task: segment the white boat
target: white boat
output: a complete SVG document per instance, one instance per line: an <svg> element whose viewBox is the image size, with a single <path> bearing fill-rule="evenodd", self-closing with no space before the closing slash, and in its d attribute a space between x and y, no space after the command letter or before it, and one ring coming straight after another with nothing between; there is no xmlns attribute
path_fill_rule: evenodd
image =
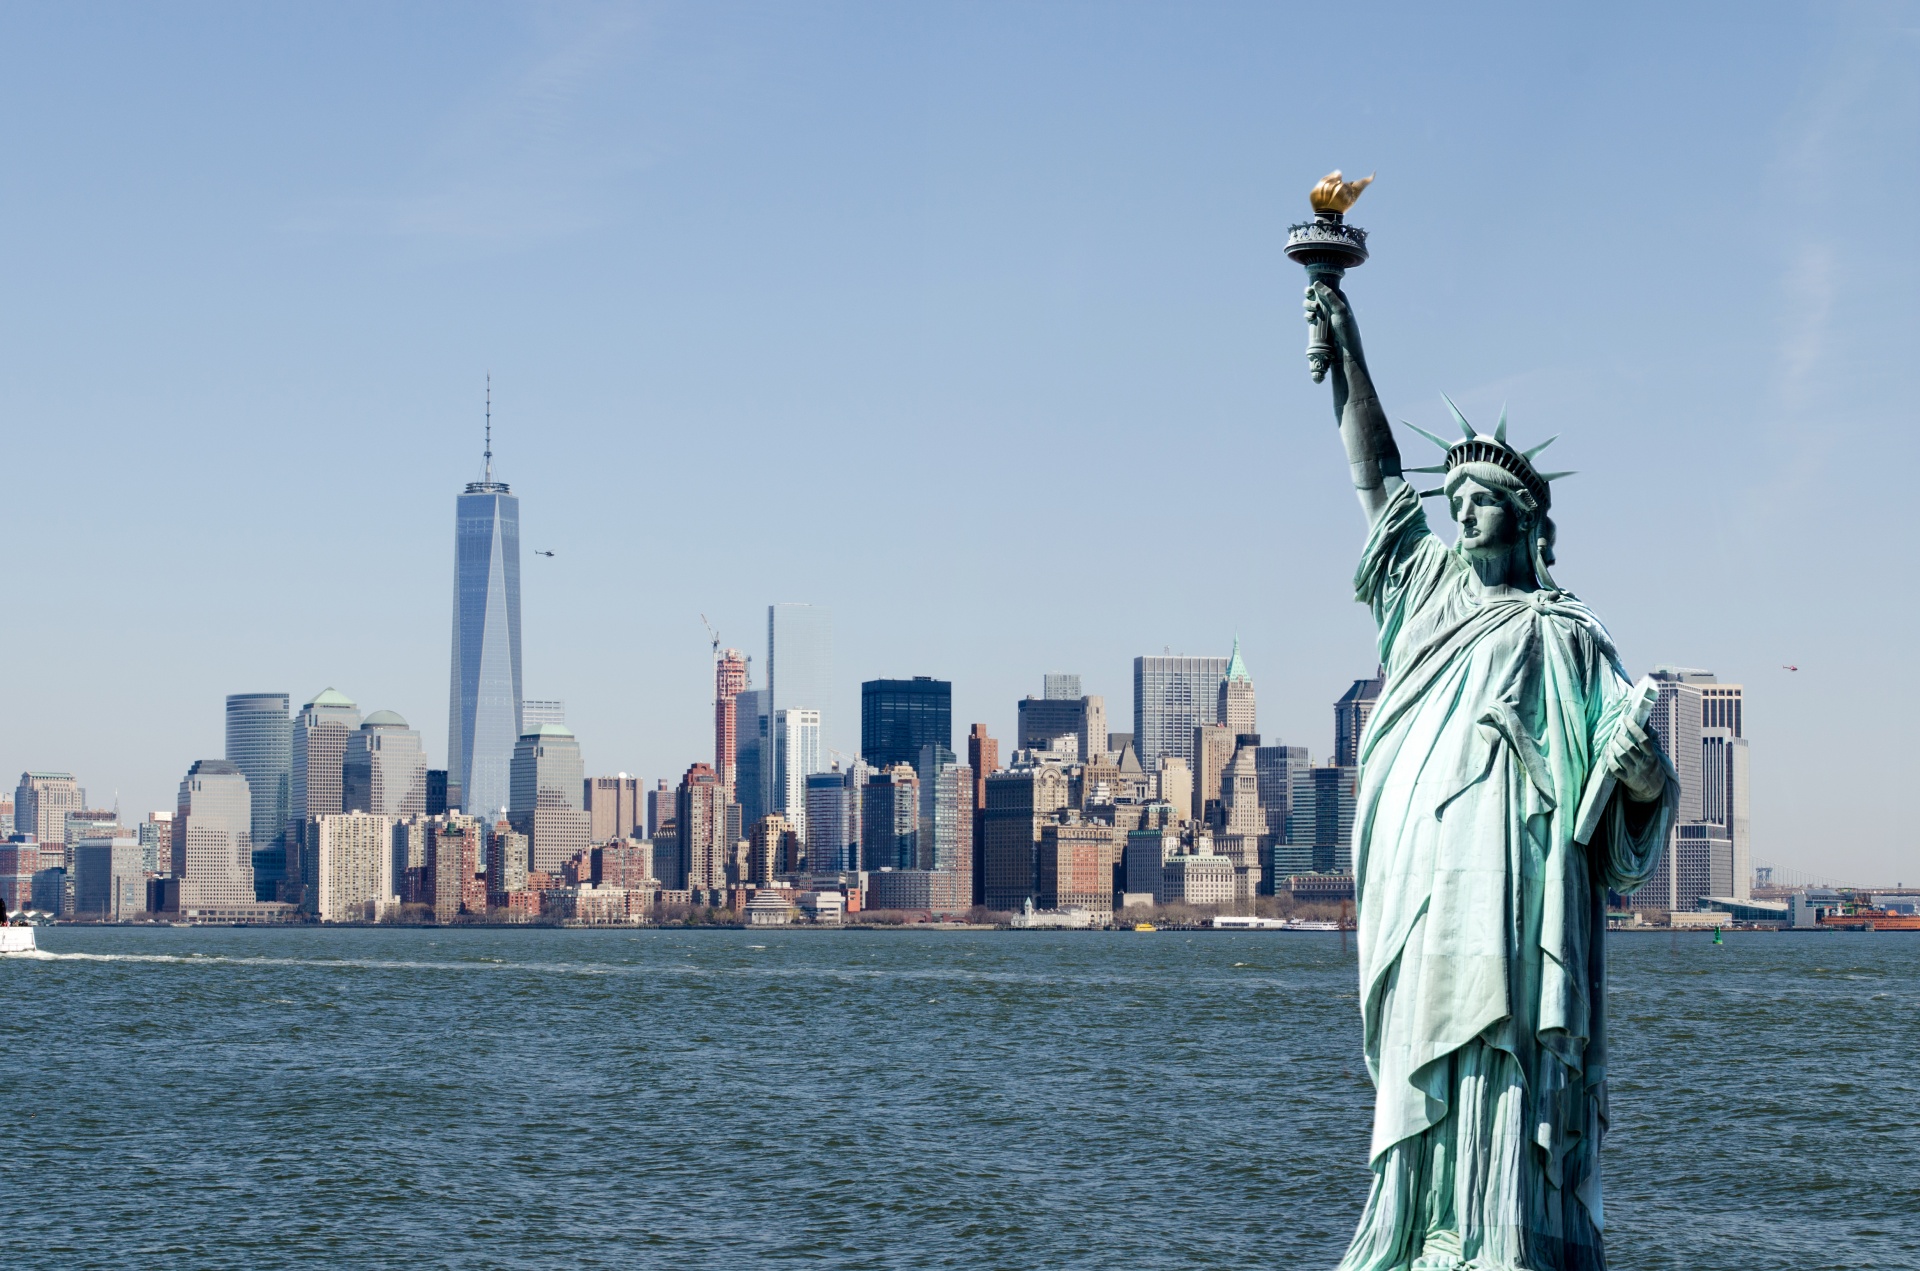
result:
<svg viewBox="0 0 1920 1271"><path fill-rule="evenodd" d="M21 925L0 926L0 955L28 954L38 952L34 927Z"/></svg>

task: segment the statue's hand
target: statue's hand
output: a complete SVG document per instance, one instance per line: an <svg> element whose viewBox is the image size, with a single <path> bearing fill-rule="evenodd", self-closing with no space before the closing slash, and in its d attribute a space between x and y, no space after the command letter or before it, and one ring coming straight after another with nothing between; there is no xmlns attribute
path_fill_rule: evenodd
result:
<svg viewBox="0 0 1920 1271"><path fill-rule="evenodd" d="M1646 803L1658 799L1664 788L1666 779L1658 737L1629 719L1611 744L1604 761L1608 769L1634 801Z"/></svg>
<svg viewBox="0 0 1920 1271"><path fill-rule="evenodd" d="M1328 324L1333 341L1343 360L1357 359L1360 355L1358 328L1349 305L1341 291L1316 281L1307 286L1303 305L1305 320L1312 322L1324 319Z"/></svg>

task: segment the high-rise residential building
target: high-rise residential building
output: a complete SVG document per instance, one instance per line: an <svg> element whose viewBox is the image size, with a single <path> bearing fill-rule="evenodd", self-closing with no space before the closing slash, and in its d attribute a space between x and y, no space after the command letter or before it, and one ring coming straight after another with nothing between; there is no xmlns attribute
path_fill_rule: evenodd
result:
<svg viewBox="0 0 1920 1271"><path fill-rule="evenodd" d="M349 739L343 760L342 811L394 818L427 815L427 760L420 734L395 712L384 710L371 713Z"/></svg>
<svg viewBox="0 0 1920 1271"><path fill-rule="evenodd" d="M640 803L639 779L622 773L615 776L589 778L584 783L584 805L590 820L589 832L591 843L600 844L631 838L644 838L646 834L646 819Z"/></svg>
<svg viewBox="0 0 1920 1271"><path fill-rule="evenodd" d="M64 844L67 812L84 810L84 795L72 773L27 771L22 773L15 795L15 832L30 837L43 846Z"/></svg>
<svg viewBox="0 0 1920 1271"><path fill-rule="evenodd" d="M952 752L951 682L918 675L910 679L877 679L862 683L861 758L879 769L902 763L915 764L924 746L935 745Z"/></svg>
<svg viewBox="0 0 1920 1271"><path fill-rule="evenodd" d="M805 822L807 777L824 769L821 712L815 709L795 707L778 710L773 719L775 779L773 787L776 795L768 812L781 813L804 841L808 831Z"/></svg>
<svg viewBox="0 0 1920 1271"><path fill-rule="evenodd" d="M145 908L146 884L139 838L129 835L81 837L73 846L75 909L77 915L104 921L129 921Z"/></svg>
<svg viewBox="0 0 1920 1271"><path fill-rule="evenodd" d="M736 777L733 798L740 807L743 823L752 824L766 809L772 769L772 730L767 708L770 697L768 690L747 688L735 695L736 740L735 755Z"/></svg>
<svg viewBox="0 0 1920 1271"><path fill-rule="evenodd" d="M504 825L497 825L487 837L486 870L488 902L490 907L507 907L513 894L525 891L529 884L529 846L527 836Z"/></svg>
<svg viewBox="0 0 1920 1271"><path fill-rule="evenodd" d="M1236 635L1225 673L1219 689L1216 718L1234 736L1253 734L1258 732L1254 686L1241 655L1239 639Z"/></svg>
<svg viewBox="0 0 1920 1271"><path fill-rule="evenodd" d="M664 826L676 817L676 792L664 779L657 779L655 787L647 792L647 837L654 838L660 834Z"/></svg>
<svg viewBox="0 0 1920 1271"><path fill-rule="evenodd" d="M492 480L489 420L484 479L468 484L456 503L456 541L448 741L449 801L486 819L509 803L514 750L523 731L519 517L519 504L506 483Z"/></svg>
<svg viewBox="0 0 1920 1271"><path fill-rule="evenodd" d="M9 841L0 841L0 900L9 916L22 909L35 907L33 903L33 888L35 876L41 869L40 849L38 843L27 839L23 835Z"/></svg>
<svg viewBox="0 0 1920 1271"><path fill-rule="evenodd" d="M1058 763L1017 763L1014 768L989 775L986 789L983 903L994 910L1016 911L1037 894L1037 852L1042 826L1069 801L1069 778Z"/></svg>
<svg viewBox="0 0 1920 1271"><path fill-rule="evenodd" d="M565 701L557 699L528 699L521 701L521 729L523 735L541 724L566 725Z"/></svg>
<svg viewBox="0 0 1920 1271"><path fill-rule="evenodd" d="M304 888L313 885L307 833L312 818L344 812L344 764L347 745L362 723L358 707L351 699L329 687L305 704L293 721L289 813L285 834L285 899L299 902Z"/></svg>
<svg viewBox="0 0 1920 1271"><path fill-rule="evenodd" d="M196 761L180 784L174 818L171 874L179 880L179 912L251 906L255 903L251 840L252 812L250 786L238 766L222 758Z"/></svg>
<svg viewBox="0 0 1920 1271"><path fill-rule="evenodd" d="M1748 743L1743 735L1743 685L1720 683L1712 672L1696 668L1662 665L1651 672L1660 692L1649 723L1675 767L1680 789L1678 808L1665 855L1654 875L1632 898L1633 907L1647 909L1692 909L1698 897L1711 896L1745 900L1751 897L1752 874Z"/></svg>
<svg viewBox="0 0 1920 1271"><path fill-rule="evenodd" d="M247 777L253 802L252 842L257 861L271 870L282 865L270 859L277 848L282 850L291 806L291 766L292 724L289 694L268 692L228 694L225 704L225 757Z"/></svg>
<svg viewBox="0 0 1920 1271"><path fill-rule="evenodd" d="M805 848L809 871L817 875L851 869L858 855L858 839L854 836L848 775L836 765L830 771L809 775L806 779L806 827Z"/></svg>
<svg viewBox="0 0 1920 1271"><path fill-rule="evenodd" d="M395 817L387 815L355 811L315 818L314 830L315 884L314 912L322 922L360 922L376 920L382 907L396 899L396 882L392 873Z"/></svg>
<svg viewBox="0 0 1920 1271"><path fill-rule="evenodd" d="M1335 738L1333 764L1339 767L1353 767L1359 764L1360 747L1365 728L1384 686L1384 676L1378 673L1375 677L1356 680L1335 704Z"/></svg>
<svg viewBox="0 0 1920 1271"><path fill-rule="evenodd" d="M788 840L796 836L793 826L780 814L769 814L754 825L751 832L747 882L758 887L770 887L782 868Z"/></svg>
<svg viewBox="0 0 1920 1271"><path fill-rule="evenodd" d="M14 804L11 798L0 797L0 842L10 838L15 834L14 823Z"/></svg>
<svg viewBox="0 0 1920 1271"><path fill-rule="evenodd" d="M1134 743L1142 766L1154 771L1164 755L1190 761L1195 726L1218 722L1219 688L1226 676L1229 659L1224 657L1167 656L1137 656L1134 661Z"/></svg>
<svg viewBox="0 0 1920 1271"><path fill-rule="evenodd" d="M136 828L136 836L141 848L143 871L153 875L169 875L171 871L172 812L154 810Z"/></svg>
<svg viewBox="0 0 1920 1271"><path fill-rule="evenodd" d="M714 766L729 797L737 800L739 734L737 706L737 697L750 686L750 668L748 658L738 649L728 648L715 654L715 751Z"/></svg>
<svg viewBox="0 0 1920 1271"><path fill-rule="evenodd" d="M578 739L563 725L543 724L519 738L512 758L509 815L513 829L528 836L530 869L558 876L567 861L590 848L590 820L584 808L584 770Z"/></svg>
<svg viewBox="0 0 1920 1271"><path fill-rule="evenodd" d="M1081 689L1081 677L1074 673L1049 672L1043 674L1043 695L1045 700L1079 700L1083 695Z"/></svg>
<svg viewBox="0 0 1920 1271"><path fill-rule="evenodd" d="M1054 748L1059 738L1074 737L1077 758L1083 762L1094 762L1106 751L1108 734L1104 698L1096 694L1076 698L1026 697L1017 704L1017 750L1045 750Z"/></svg>
<svg viewBox="0 0 1920 1271"><path fill-rule="evenodd" d="M425 851L427 860L425 886L426 902L432 906L434 921L444 924L456 921L463 912L475 913L473 900L477 890L483 908L485 887L483 870L487 827L476 817L450 813L427 822Z"/></svg>
<svg viewBox="0 0 1920 1271"><path fill-rule="evenodd" d="M727 866L734 844L728 839L725 791L710 764L695 763L685 772L677 792L675 819L680 886L692 890L718 891L727 885Z"/></svg>
<svg viewBox="0 0 1920 1271"><path fill-rule="evenodd" d="M920 777L920 804L917 833L916 856L917 868L966 874L964 893L971 897L973 773L969 765L957 763L952 752L931 744L922 749L916 769Z"/></svg>
<svg viewBox="0 0 1920 1271"><path fill-rule="evenodd" d="M918 867L919 780L911 764L898 763L889 767L875 769L868 778L864 789L861 862L861 869L912 869Z"/></svg>
<svg viewBox="0 0 1920 1271"><path fill-rule="evenodd" d="M803 708L820 712L822 748L829 744L831 683L831 627L829 611L823 607L800 603L778 603L769 606L766 700L761 704L769 735L763 750L772 748L779 711ZM762 784L764 791L762 813L778 811L791 815L791 808L776 799L782 791L774 755L768 754L762 757Z"/></svg>

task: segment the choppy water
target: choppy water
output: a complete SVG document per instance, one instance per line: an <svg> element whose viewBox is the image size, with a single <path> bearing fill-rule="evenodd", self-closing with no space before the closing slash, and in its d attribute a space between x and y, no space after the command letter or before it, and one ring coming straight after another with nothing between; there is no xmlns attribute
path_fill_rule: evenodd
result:
<svg viewBox="0 0 1920 1271"><path fill-rule="evenodd" d="M1 960L0 1097L13 1140L0 1160L0 1263L48 1266L265 1266L720 1267L795 1261L834 1267L1330 1267L1344 1247L1364 1194L1369 1092L1359 1054L1353 958L1339 936L1299 934L55 929L39 933L52 958ZM1605 1154L1612 1263L1622 1269L1920 1267L1920 936L1632 936L1613 941L1614 1129Z"/></svg>

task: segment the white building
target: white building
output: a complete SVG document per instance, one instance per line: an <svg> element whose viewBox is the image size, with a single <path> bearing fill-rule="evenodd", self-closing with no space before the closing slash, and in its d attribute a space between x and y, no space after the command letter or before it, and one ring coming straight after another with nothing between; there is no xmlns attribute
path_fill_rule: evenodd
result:
<svg viewBox="0 0 1920 1271"><path fill-rule="evenodd" d="M782 814L804 842L808 840L806 778L822 770L822 715L818 709L794 707L778 710L773 717L775 756L775 799L767 811Z"/></svg>
<svg viewBox="0 0 1920 1271"><path fill-rule="evenodd" d="M252 805L249 783L236 764L223 759L204 759L194 763L180 785L173 829L171 873L179 879L180 910L246 907L255 904L251 841Z"/></svg>
<svg viewBox="0 0 1920 1271"><path fill-rule="evenodd" d="M398 902L393 871L394 817L357 812L316 817L314 846L317 883L314 910L322 922L353 922L374 920L381 906Z"/></svg>

